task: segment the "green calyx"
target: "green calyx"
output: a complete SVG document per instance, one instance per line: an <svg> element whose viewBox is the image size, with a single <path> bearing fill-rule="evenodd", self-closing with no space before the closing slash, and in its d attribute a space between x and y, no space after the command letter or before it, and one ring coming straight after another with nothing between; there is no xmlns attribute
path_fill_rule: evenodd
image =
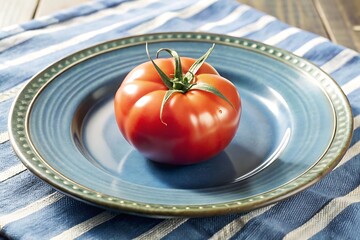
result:
<svg viewBox="0 0 360 240"><path fill-rule="evenodd" d="M183 74L180 58L177 52L171 49L167 48L162 48L158 50L156 54L156 58L158 58L160 52L164 51L170 54L174 59L175 68L173 78L171 78L168 76L161 70L150 56L148 49L148 45L146 42L146 51L149 59L153 64L163 82L167 87L169 89L166 93L163 99L160 111L160 119L166 126L167 124L162 121L162 115L164 107L166 103L174 93L180 93L184 94L191 90L200 90L212 93L228 102L232 106L233 106L231 102L218 90L214 87L208 84L204 83L197 83L196 80L195 75L200 68L211 53L216 45L214 43L209 50L205 54L195 61L189 69L187 73Z"/></svg>

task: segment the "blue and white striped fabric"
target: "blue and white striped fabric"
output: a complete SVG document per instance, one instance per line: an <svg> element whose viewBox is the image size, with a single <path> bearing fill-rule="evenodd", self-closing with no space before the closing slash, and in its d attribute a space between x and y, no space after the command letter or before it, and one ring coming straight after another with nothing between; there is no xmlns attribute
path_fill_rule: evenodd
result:
<svg viewBox="0 0 360 240"><path fill-rule="evenodd" d="M360 239L360 234L360 57L359 53L331 43L326 39L287 25L270 16L264 14L233 0L186 0L178 1L156 0L138 0L134 1L116 0L90 2L79 7L26 23L0 30L0 237L16 239L111 239L157 239L161 238L174 239L282 239ZM82 203L59 193L30 173L21 163L11 149L7 131L7 117L14 98L19 89L35 74L49 64L77 50L110 39L137 34L162 31L202 31L220 33L250 38L283 48L312 61L333 77L340 85L348 97L354 114L354 133L351 145L338 167L322 180L310 188L284 201L246 213L214 217L187 219L182 218L161 220L115 213Z"/></svg>

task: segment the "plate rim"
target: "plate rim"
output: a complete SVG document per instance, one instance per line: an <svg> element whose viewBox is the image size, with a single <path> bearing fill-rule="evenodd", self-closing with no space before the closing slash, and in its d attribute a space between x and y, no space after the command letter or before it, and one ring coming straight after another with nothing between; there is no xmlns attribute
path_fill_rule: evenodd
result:
<svg viewBox="0 0 360 240"><path fill-rule="evenodd" d="M318 181L328 173L337 165L348 148L352 139L353 121L352 112L349 101L336 81L321 69L311 62L288 51L253 40L221 34L200 32L159 32L132 36L105 41L77 51L49 65L35 75L24 85L12 104L9 114L8 125L10 142L15 152L27 169L44 181L65 194L90 204L113 210L149 216L172 217L200 217L247 211L277 202L293 195L309 187ZM46 86L61 73L87 59L115 50L141 44L147 42L153 42L176 41L209 42L241 48L260 53L293 67L307 74L318 81L321 89L332 104L336 119L335 124L335 131L331 142L321 158L304 172L290 181L271 190L263 193L229 202L195 205L178 205L152 204L128 200L106 195L81 185L67 178L47 163L37 152L31 141L28 129L32 103ZM343 107L337 113L338 106ZM332 98L336 98L336 105Z"/></svg>

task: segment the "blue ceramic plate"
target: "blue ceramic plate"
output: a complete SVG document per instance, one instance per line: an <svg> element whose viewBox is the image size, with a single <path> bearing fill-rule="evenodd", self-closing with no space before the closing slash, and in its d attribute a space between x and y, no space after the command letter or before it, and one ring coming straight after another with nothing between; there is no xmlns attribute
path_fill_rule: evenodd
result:
<svg viewBox="0 0 360 240"><path fill-rule="evenodd" d="M23 163L35 174L62 192L86 202L110 209L153 216L205 216L250 210L285 198L313 184L333 168L345 153L351 139L352 125L351 111L347 99L334 81L317 67L305 60L283 50L250 40L221 35L201 33L159 33L132 37L110 41L80 51L53 64L35 76L17 97L10 115L10 131L12 144ZM145 41L149 42L152 55L161 47L173 48L183 56L198 58L215 42L217 46L207 61L217 69L220 74L233 82L242 96L243 110L240 126L234 139L222 153L206 162L192 166L174 167L154 163L144 158L125 141L117 127L113 111L113 96L125 75L135 66L148 60L145 51Z"/></svg>

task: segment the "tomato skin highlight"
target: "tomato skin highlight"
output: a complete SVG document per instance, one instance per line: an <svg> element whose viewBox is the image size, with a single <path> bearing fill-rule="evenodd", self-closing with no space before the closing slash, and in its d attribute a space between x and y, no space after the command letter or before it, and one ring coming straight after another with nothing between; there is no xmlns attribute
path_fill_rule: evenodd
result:
<svg viewBox="0 0 360 240"><path fill-rule="evenodd" d="M115 95L114 103L115 115L118 126L125 139L147 158L154 161L167 164L182 165L192 164L207 160L219 153L230 143L236 132L240 121L241 109L241 103L240 96L235 86L228 80L220 76L214 68L205 62L195 74L195 82L210 84L220 91L229 101L229 102L209 92L196 89L191 89L185 93L175 92L163 107L162 117L160 113L162 101L168 89L162 80L152 63L149 61L134 68L125 78ZM154 60L167 76L172 77L174 73L174 60L170 58ZM182 69L185 74L196 60L189 58L181 57Z"/></svg>

